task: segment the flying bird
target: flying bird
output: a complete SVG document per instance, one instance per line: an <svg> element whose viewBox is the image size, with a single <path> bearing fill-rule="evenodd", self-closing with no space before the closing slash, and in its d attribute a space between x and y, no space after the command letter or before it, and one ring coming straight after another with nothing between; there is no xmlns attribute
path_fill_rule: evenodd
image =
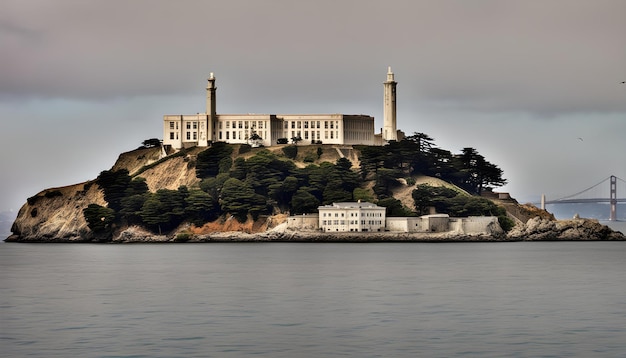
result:
<svg viewBox="0 0 626 358"><path fill-rule="evenodd" d="M579 137L577 139L581 141L583 141L583 138Z"/></svg>

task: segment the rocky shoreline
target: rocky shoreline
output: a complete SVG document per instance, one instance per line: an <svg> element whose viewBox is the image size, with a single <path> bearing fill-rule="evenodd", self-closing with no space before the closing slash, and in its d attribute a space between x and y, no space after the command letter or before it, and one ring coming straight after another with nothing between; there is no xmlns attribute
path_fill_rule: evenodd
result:
<svg viewBox="0 0 626 358"><path fill-rule="evenodd" d="M297 231L286 229L279 230L275 229L260 233L228 232L216 232L209 234L193 235L177 233L170 235L157 235L138 227L129 227L122 231L111 240L100 240L96 238L73 237L59 238L24 238L14 235L4 241L10 242L69 243L196 243L261 242L334 242L338 243L393 242L508 242L531 241L626 241L626 237L621 232L615 231L595 220L589 219L553 220L538 217L528 220L527 224L519 224L507 234L479 234L471 235L452 232L438 233L405 233L401 232L355 233L346 232L338 233L325 233L318 231Z"/></svg>

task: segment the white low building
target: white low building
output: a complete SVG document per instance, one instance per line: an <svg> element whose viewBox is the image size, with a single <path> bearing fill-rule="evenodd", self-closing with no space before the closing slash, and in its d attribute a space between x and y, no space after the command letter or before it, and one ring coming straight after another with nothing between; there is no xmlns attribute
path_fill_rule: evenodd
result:
<svg viewBox="0 0 626 358"><path fill-rule="evenodd" d="M341 202L330 205L321 206L318 208L319 218L319 229L325 232L376 232L385 230L386 216L386 208L378 206L372 203L371 202Z"/></svg>

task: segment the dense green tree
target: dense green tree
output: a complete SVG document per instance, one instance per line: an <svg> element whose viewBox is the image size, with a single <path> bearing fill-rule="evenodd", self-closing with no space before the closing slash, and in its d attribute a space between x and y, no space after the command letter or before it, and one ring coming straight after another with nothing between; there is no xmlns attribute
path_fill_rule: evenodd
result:
<svg viewBox="0 0 626 358"><path fill-rule="evenodd" d="M240 144L239 147L238 153L239 155L247 153L251 151L252 147L250 144L244 143L245 144Z"/></svg>
<svg viewBox="0 0 626 358"><path fill-rule="evenodd" d="M220 173L220 162L226 157L230 157L233 150L231 146L223 142L214 142L211 146L197 155L196 166L196 176L201 179L214 176Z"/></svg>
<svg viewBox="0 0 626 358"><path fill-rule="evenodd" d="M137 177L133 179L132 179L128 185L124 193L126 197L136 195L141 195L147 193L149 190L148 186L146 182L146 179L142 177Z"/></svg>
<svg viewBox="0 0 626 358"><path fill-rule="evenodd" d="M438 148L431 148L429 151L427 167L427 169L424 174L440 178L449 181L453 181L453 175L455 171L453 164L454 162L454 158L453 154L449 151Z"/></svg>
<svg viewBox="0 0 626 358"><path fill-rule="evenodd" d="M381 206L386 208L386 217L399 217L414 216L415 214L404 206L401 201L392 197L382 199L377 202L377 206Z"/></svg>
<svg viewBox="0 0 626 358"><path fill-rule="evenodd" d="M320 205L320 201L313 195L307 191L306 187L304 188L300 188L293 196L291 202L291 214L293 215L317 212L317 209Z"/></svg>
<svg viewBox="0 0 626 358"><path fill-rule="evenodd" d="M115 220L115 210L95 204L90 204L82 211L89 228L95 233L106 233L111 231L113 224Z"/></svg>
<svg viewBox="0 0 626 358"><path fill-rule="evenodd" d="M462 153L456 156L456 162L457 175L454 182L458 185L474 194L480 194L484 186L488 185L501 186L506 184L506 180L502 178L502 171L495 165L486 161L484 157L477 152L474 148L467 147L462 149Z"/></svg>
<svg viewBox="0 0 626 358"><path fill-rule="evenodd" d="M221 194L221 191L225 182L230 178L229 174L225 173L221 173L214 177L207 178L202 180L199 185L202 190L209 194L211 198L213 206L215 207L215 210L219 210L219 204L218 200Z"/></svg>
<svg viewBox="0 0 626 358"><path fill-rule="evenodd" d="M231 168L229 173L230 177L237 178L235 179L243 180L246 178L248 170L246 165L246 161L243 157L239 157L235 159L234 164Z"/></svg>
<svg viewBox="0 0 626 358"><path fill-rule="evenodd" d="M352 163L347 158L340 158L334 166L331 165L324 168L328 169L324 174L325 183L323 191L323 204L329 204L335 202L339 202L352 201L354 189L360 186L361 180L358 174L350 169L352 167Z"/></svg>
<svg viewBox="0 0 626 358"><path fill-rule="evenodd" d="M285 156L290 159L294 159L297 157L298 151L298 147L295 145L290 145L282 148L282 150Z"/></svg>
<svg viewBox="0 0 626 358"><path fill-rule="evenodd" d="M155 193L149 194L144 203L140 212L143 222L153 228L158 228L160 233L163 230L169 230L173 229L181 223L185 218L185 200L189 194L186 187L182 186L177 190L160 189Z"/></svg>
<svg viewBox="0 0 626 358"><path fill-rule="evenodd" d="M365 179L369 176L377 174L379 169L384 167L386 154L386 146L358 146L361 153L360 160L361 167L360 169L362 177Z"/></svg>
<svg viewBox="0 0 626 358"><path fill-rule="evenodd" d="M127 169L121 169L121 170L113 171L108 170L102 171L95 181L102 189L104 193L104 199L108 202L108 207L117 212L121 209L121 200L126 196L126 192L132 180Z"/></svg>
<svg viewBox="0 0 626 358"><path fill-rule="evenodd" d="M420 215L424 215L428 213L430 207L434 207L438 210L436 211L445 213L448 212L448 208L440 204L448 199L456 197L458 194L455 190L442 186L433 186L426 184L419 184L412 192L412 197L415 203L416 212Z"/></svg>
<svg viewBox="0 0 626 358"><path fill-rule="evenodd" d="M267 150L261 150L255 155L247 160L245 164L247 174L245 180L254 190L259 195L267 196L269 188L274 185L281 182L296 169L294 164L290 161L282 160L273 153Z"/></svg>
<svg viewBox="0 0 626 358"><path fill-rule="evenodd" d="M161 224L168 224L169 217L165 213L165 206L163 205L155 194L150 194L146 199L141 209L140 214L142 220L148 227L153 229L157 228L160 235L162 232Z"/></svg>
<svg viewBox="0 0 626 358"><path fill-rule="evenodd" d="M269 185L268 189L268 194L270 198L274 200L276 204L280 209L285 210L288 208L292 198L299 186L299 183L297 178L293 176L287 176L282 182L278 182Z"/></svg>
<svg viewBox="0 0 626 358"><path fill-rule="evenodd" d="M403 156L408 157L409 159L409 174L418 173L427 174L430 168L431 161L431 152L434 148L434 139L424 133L415 133L412 135L407 137L402 141L403 145Z"/></svg>
<svg viewBox="0 0 626 358"><path fill-rule="evenodd" d="M147 194L136 194L124 197L121 202L121 209L119 213L123 220L125 220L129 224L142 224L141 210L148 196Z"/></svg>
<svg viewBox="0 0 626 358"><path fill-rule="evenodd" d="M355 188L353 191L353 200L357 201L359 200L368 202L372 202L374 200L369 190L365 189L358 187L360 188Z"/></svg>
<svg viewBox="0 0 626 358"><path fill-rule="evenodd" d="M219 162L219 169L218 173L228 173L230 170L233 164L233 161L231 157L229 156L225 156L227 157L223 157Z"/></svg>
<svg viewBox="0 0 626 358"><path fill-rule="evenodd" d="M149 138L151 139L147 139L142 142L142 146L145 148L149 148L161 146L161 140L157 138Z"/></svg>
<svg viewBox="0 0 626 358"><path fill-rule="evenodd" d="M383 198L387 197L391 195L392 189L400 185L399 178L403 176L403 173L398 169L380 168L375 178L374 192L378 195L379 198Z"/></svg>
<svg viewBox="0 0 626 358"><path fill-rule="evenodd" d="M191 190L185 200L186 206L184 210L185 216L187 220L198 226L200 226L209 221L216 219L219 213L215 209L213 198L207 193L201 190Z"/></svg>
<svg viewBox="0 0 626 358"><path fill-rule="evenodd" d="M232 214L241 222L246 221L248 214L251 214L253 218L257 218L259 214L267 212L266 198L255 193L251 186L235 178L229 178L224 184L221 193L221 207L222 211Z"/></svg>

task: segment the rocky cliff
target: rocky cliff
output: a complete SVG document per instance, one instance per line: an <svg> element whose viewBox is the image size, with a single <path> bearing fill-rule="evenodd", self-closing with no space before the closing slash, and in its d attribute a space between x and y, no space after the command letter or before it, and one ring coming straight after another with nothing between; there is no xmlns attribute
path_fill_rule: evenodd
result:
<svg viewBox="0 0 626 358"><path fill-rule="evenodd" d="M64 187L47 189L29 198L19 211L16 219L11 228L13 234L6 241L20 241L33 242L48 241L69 242L98 240L89 229L83 215L83 210L90 204L106 205L102 192L94 181ZM188 163L197 152L192 151L182 156L168 157L166 161L161 159L161 150L157 148L147 148L121 154L111 170L127 169L132 176L139 173L145 178L149 188L153 191L160 189L175 189L182 185L194 185L198 181L193 170L188 170Z"/></svg>

